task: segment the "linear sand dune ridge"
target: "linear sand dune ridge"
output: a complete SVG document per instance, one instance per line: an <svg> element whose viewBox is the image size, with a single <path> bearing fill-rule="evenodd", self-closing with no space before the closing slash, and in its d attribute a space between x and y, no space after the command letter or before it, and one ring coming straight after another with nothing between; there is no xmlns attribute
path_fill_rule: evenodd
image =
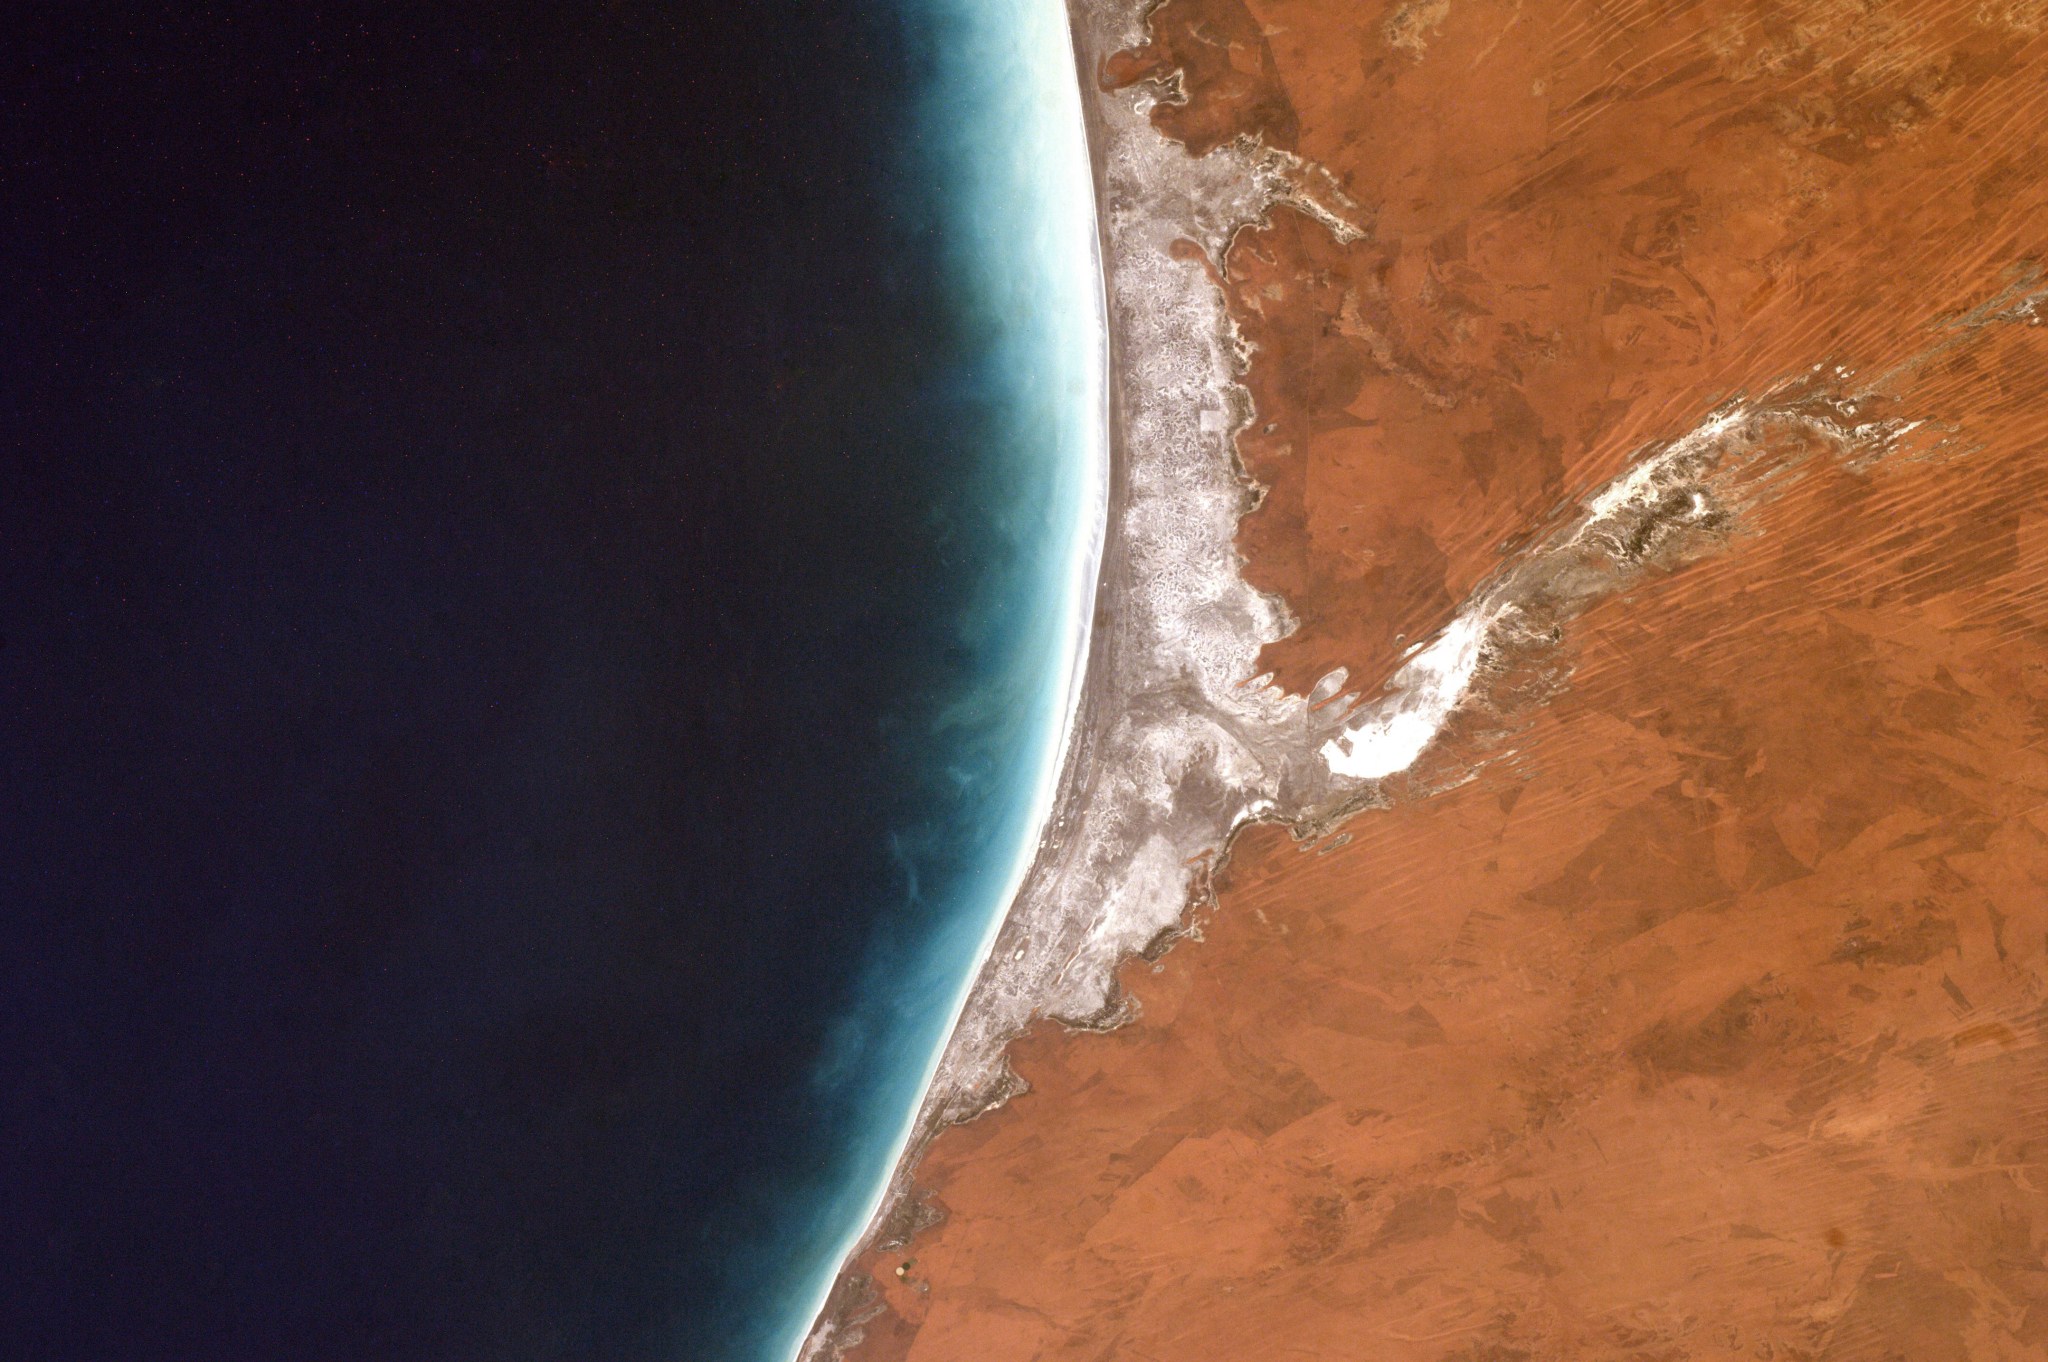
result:
<svg viewBox="0 0 2048 1362"><path fill-rule="evenodd" d="M2023 5L1845 4L1598 8L1520 0L1355 6L1167 0L1137 29L1084 11L1080 44L1107 123L1143 117L1181 162L1106 160L1105 193L1110 249L1120 339L1151 303L1121 280L1152 270L1223 301L1218 380L1177 390L1125 367L1119 393L1151 385L1206 459L1221 428L1258 491L1227 495L1246 581L1286 603L1236 674L1275 683L1216 727L1247 759L1151 767L1190 822L1170 850L1229 855L1158 879L1193 891L1193 944L1124 965L1104 1036L1039 1023L1008 1053L1026 1095L925 1145L913 1179L937 1223L854 1264L869 1296L856 1358L2048 1358L2048 1062L2048 496L2048 357L2035 264L2048 254L2048 23ZM1085 885L1064 919L1086 934L1103 920ZM1360 695L1317 691L1338 667Z"/></svg>

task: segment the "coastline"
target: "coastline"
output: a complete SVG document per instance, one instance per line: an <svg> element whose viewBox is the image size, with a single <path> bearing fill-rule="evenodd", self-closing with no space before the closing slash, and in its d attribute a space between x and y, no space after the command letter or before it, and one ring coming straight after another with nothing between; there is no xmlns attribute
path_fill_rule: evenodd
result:
<svg viewBox="0 0 2048 1362"><path fill-rule="evenodd" d="M1061 728L1044 783L1034 795L1030 825L1036 834L1011 869L999 912L993 915L951 1009L942 1045L934 1053L921 1083L915 1109L893 1147L888 1177L871 1198L858 1228L841 1248L833 1274L810 1313L810 1321L792 1356L792 1362L833 1356L859 1340L844 1334L850 1266L860 1252L891 1229L903 1210L905 1179L924 1147L945 1123L931 1120L934 1098L956 1088L958 1075L949 1073L948 1057L998 944L999 937L1044 850L1060 809L1071 807L1076 741L1089 693L1087 682L1095 647L1109 532L1117 502L1112 334L1107 322L1099 193L1089 198L1100 362L1093 447L1095 453L1093 518L1085 533L1085 548L1070 568L1075 592L1086 601L1075 613L1072 655L1063 692ZM1089 147L1086 97L1080 99L1084 145Z"/></svg>
<svg viewBox="0 0 2048 1362"><path fill-rule="evenodd" d="M1339 731L1351 701L1314 706L1255 675L1260 649L1294 627L1283 603L1244 582L1235 541L1239 519L1259 505L1260 488L1243 472L1235 437L1252 419L1251 397L1240 381L1249 358L1210 270L1237 232L1285 203L1339 232L1349 225L1303 190L1295 158L1240 140L1194 157L1151 125L1158 87L1106 89L1097 76L1112 54L1143 42L1149 6L1141 0L1065 4L1090 169L1104 333L1106 482L1096 537L1093 609L1085 620L1057 777L1033 853L982 951L884 1187L846 1251L795 1359L828 1362L856 1346L879 1307L862 1256L902 1245L939 1216L918 1198L915 1170L935 1136L997 1108L1026 1089L1007 1064L1008 1046L1042 1017L1074 1030L1113 1030L1134 1015L1114 977L1121 963L1169 944L1238 831L1325 803L1331 777L1315 753Z"/></svg>
<svg viewBox="0 0 2048 1362"><path fill-rule="evenodd" d="M2003 509L2027 481L2021 459L1959 476L1964 430L1988 420L2011 440L2039 430L2000 379L2040 352L2013 324L1997 341L2006 363L1963 359L1992 323L2040 325L2036 251L1986 247L1935 276L1956 304L1906 336L1855 280L1867 242L1836 273L1786 265L1793 288L1756 287L1731 262L1755 258L1737 236L1671 245L1722 266L1687 279L1709 315L1759 316L1725 341L1689 325L1691 295L1611 292L1604 254L1556 293L1526 294L1508 245L1545 243L1587 202L1607 212L1615 250L1647 279L1673 268L1644 203L1711 221L1683 177L1646 181L1623 133L1573 178L1579 144L1551 138L1546 85L1508 63L1529 159L1490 156L1470 169L1465 199L1377 199L1372 188L1465 168L1425 137L1411 159L1360 136L1355 122L1285 141L1343 171L1373 206L1372 236L1314 200L1326 172L1259 143L1248 69L1318 72L1332 33L1268 26L1239 48L1207 9L1074 4L1076 58L1091 116L1115 372L1117 489L1095 661L1060 810L946 1058L962 1101L937 1088L809 1357L1337 1355L1362 1336L1415 1360L1589 1352L1583 1317L1612 1322L1615 1357L1636 1355L1642 1299L1686 1295L1684 1317L1650 1322L1681 1352L1699 1319L1725 1318L1760 1270L1752 1244L1799 1245L1767 1266L1782 1290L1743 1327L1811 1350L1955 1294L1939 1271L1978 1249L1937 1245L1953 1224L2010 1224L2006 1202L1948 1206L1907 1234L1860 1168L1830 1163L1902 1114L1889 1099L1944 1084L1945 1111L2004 1113L1887 1144L1904 1176L2038 1120L1948 1057L2017 1034L2038 1001L2003 933L2025 894L1985 883L1999 907L1952 903L2017 844L1986 858L1992 809L2015 818L2030 799L2002 783L2039 671L2017 673L2043 541ZM1460 85L1500 35L1464 29L1462 58L1397 49L1377 77ZM1246 541L1253 581L1304 604L1289 634L1286 609L1206 554L1227 481L1230 527L1267 499ZM1834 1083L1893 1045L1892 1021L1915 1017L1886 1092ZM1291 403L1274 378L1321 359L1358 379ZM1608 1233L1646 1167L1671 1173L1631 1237ZM1608 48L1563 49L1582 88L1602 92ZM1657 87L1678 127L1716 84ZM1113 52L1119 74L1150 73L1138 90L1089 88ZM1965 706L2000 707L1995 734L1958 732ZM1782 1304L1824 1272L1822 1307L1801 1318ZM1162 971L1155 962L1180 934L1210 943ZM1254 132L1183 148L1165 130ZM2011 1290L2000 1263L1983 1267L1981 1302ZM931 1144L1027 1088L1030 1100ZM1834 1101L1857 1113L1853 1130L1827 1130ZM1531 1301L1531 1282L1562 1282L1556 1301Z"/></svg>
<svg viewBox="0 0 2048 1362"><path fill-rule="evenodd" d="M1073 1031L1115 1031L1138 1015L1116 975L1134 957L1154 958L1181 936L1243 832L1274 823L1307 844L1383 798L1388 781L1461 784L1466 774L1437 770L1429 752L1466 709L1506 712L1490 691L1545 651L1546 630L1649 570L1701 551L1722 525L1723 463L1720 425L1635 451L1619 475L1556 507L1535 550L1506 561L1436 630L1408 648L1382 684L1353 685L1341 667L1286 690L1261 671L1261 651L1296 628L1284 601L1247 583L1237 539L1240 520L1260 506L1265 490L1247 469L1237 438L1255 423L1253 396L1244 381L1252 351L1231 314L1216 266L1238 233L1286 207L1343 245L1360 232L1318 194L1352 208L1312 163L1241 136L1196 154L1152 125L1151 112L1173 92L1161 79L1110 90L1094 74L1151 38L1143 0L1071 1L1068 11L1092 171L1106 319L1108 482L1092 626L1057 783L1033 859L988 945L898 1152L888 1183L846 1254L800 1351L799 1362L830 1362L864 1342L863 1326L884 1312L868 1257L901 1248L944 1217L920 1197L917 1170L931 1141L1029 1091L1007 1062L1010 1045L1043 1020ZM1667 516L1642 471L1698 446L1716 455L1678 480L1714 502L1698 516ZM1647 534L1657 551L1608 563L1582 583L1572 580L1581 539L1617 540Z"/></svg>

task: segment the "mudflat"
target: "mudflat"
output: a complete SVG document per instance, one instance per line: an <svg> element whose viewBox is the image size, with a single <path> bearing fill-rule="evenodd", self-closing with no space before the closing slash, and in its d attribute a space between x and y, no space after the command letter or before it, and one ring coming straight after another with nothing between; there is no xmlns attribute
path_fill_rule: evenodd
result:
<svg viewBox="0 0 2048 1362"><path fill-rule="evenodd" d="M1428 1359L2048 1359L2048 326L2048 6L2036 3L1601 6L1557 0L1407 0L1402 5L1169 0L1150 14L1148 40L1099 63L1104 86L1154 88L1153 126L1195 155L1252 137L1328 188L1314 213L1284 202L1204 259L1246 344L1253 418L1236 443L1264 498L1238 529L1246 579L1285 600L1298 625L1259 662L1296 695L1342 666L1360 703L1593 490L1736 412L1753 458L1711 533L1661 557L1643 544L1644 570L1496 655L1424 760L1344 817L1241 830L1190 911L1191 939L1122 971L1136 1019L1103 1035L1042 1022L1010 1050L1027 1092L925 1146L914 1179L941 1221L855 1262L877 1293L857 1359Z"/></svg>

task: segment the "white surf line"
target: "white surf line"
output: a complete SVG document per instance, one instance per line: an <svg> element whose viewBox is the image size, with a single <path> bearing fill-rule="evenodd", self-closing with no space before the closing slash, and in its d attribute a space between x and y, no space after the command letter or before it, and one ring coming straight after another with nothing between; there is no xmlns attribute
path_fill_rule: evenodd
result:
<svg viewBox="0 0 2048 1362"><path fill-rule="evenodd" d="M832 1259L833 1267L818 1288L804 1317L805 1325L786 1353L792 1362L829 1355L836 1342L824 1318L835 1285L872 1238L904 1164L948 1049L1013 905L1050 833L1050 823L1071 751L1085 689L1108 518L1110 426L1106 268L1070 18L1062 0L1034 0L1058 14L1063 77L1072 91L1070 145L1078 150L1078 165L1068 164L1064 189L1080 198L1066 207L1085 212L1094 335L1091 420L1085 437L1092 521L1067 569L1066 589L1073 618L1062 723L1057 743L1041 774L1025 825L1035 834L1019 847L973 959L951 1003L946 1024L891 1147L885 1173L853 1229Z"/></svg>

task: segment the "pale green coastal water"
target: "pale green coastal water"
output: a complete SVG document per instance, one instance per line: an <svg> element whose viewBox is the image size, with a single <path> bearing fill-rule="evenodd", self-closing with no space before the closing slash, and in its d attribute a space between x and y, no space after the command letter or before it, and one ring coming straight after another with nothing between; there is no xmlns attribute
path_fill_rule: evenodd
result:
<svg viewBox="0 0 2048 1362"><path fill-rule="evenodd" d="M1052 801L1086 658L1107 494L1106 335L1093 184L1067 14L1058 0L905 0L905 31L931 78L914 111L919 137L903 167L906 195L927 198L945 267L934 281L958 322L958 355L935 369L935 381L961 387L959 406L981 417L948 437L976 466L975 542L955 542L950 518L934 521L934 572L956 557L984 568L983 587L957 620L957 647L982 661L973 682L902 735L942 765L949 796L892 837L909 928L880 934L858 968L861 1008L841 1021L815 1080L821 1093L861 1089L866 1120L847 1134L838 1192L810 1209L812 1233L793 1272L787 1312L761 1356L779 1362L796 1354L840 1263L877 1207L944 1045L1034 851Z"/></svg>

